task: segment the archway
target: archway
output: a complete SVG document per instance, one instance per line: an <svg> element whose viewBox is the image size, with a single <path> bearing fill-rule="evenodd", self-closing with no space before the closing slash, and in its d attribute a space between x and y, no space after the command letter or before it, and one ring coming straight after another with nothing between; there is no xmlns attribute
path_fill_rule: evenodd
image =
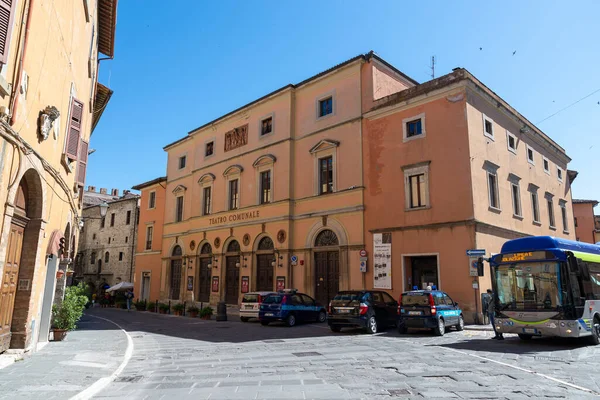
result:
<svg viewBox="0 0 600 400"><path fill-rule="evenodd" d="M273 291L274 283L274 268L273 264L274 256L274 244L271 238L266 236L261 238L258 244L256 251L256 291Z"/></svg>
<svg viewBox="0 0 600 400"><path fill-rule="evenodd" d="M200 246L200 250L198 268L198 289L197 300L201 302L210 302L211 279L212 271L211 272L212 262L212 247L209 243L205 243Z"/></svg>
<svg viewBox="0 0 600 400"><path fill-rule="evenodd" d="M237 304L239 297L239 276L240 254L240 245L236 240L232 240L228 245L226 249L225 260L226 258L225 277L225 302L228 304Z"/></svg>
<svg viewBox="0 0 600 400"><path fill-rule="evenodd" d="M181 246L177 245L172 249L171 259L170 284L170 294L169 298L173 300L179 300L180 296L181 286L182 264L182 250Z"/></svg>
<svg viewBox="0 0 600 400"><path fill-rule="evenodd" d="M331 230L325 229L318 233L315 239L314 248L315 282L315 299L322 304L328 304L339 290L339 241L337 235Z"/></svg>

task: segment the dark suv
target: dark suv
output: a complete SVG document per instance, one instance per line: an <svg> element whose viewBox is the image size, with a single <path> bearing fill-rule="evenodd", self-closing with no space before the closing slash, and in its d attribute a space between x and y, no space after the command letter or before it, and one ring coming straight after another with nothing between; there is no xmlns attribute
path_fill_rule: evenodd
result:
<svg viewBox="0 0 600 400"><path fill-rule="evenodd" d="M402 293L398 309L399 319L399 333L406 333L408 328L419 328L432 329L435 334L439 336L444 335L446 328L453 326L461 332L464 328L464 322L462 312L457 303L453 301L447 293L436 290L416 290Z"/></svg>
<svg viewBox="0 0 600 400"><path fill-rule="evenodd" d="M387 326L396 327L398 302L393 299L393 297L386 292L373 290L371 291L347 291L339 292L329 304L328 321L328 325L333 332L338 332L344 327L359 327L364 329L371 334L377 333L379 329Z"/></svg>

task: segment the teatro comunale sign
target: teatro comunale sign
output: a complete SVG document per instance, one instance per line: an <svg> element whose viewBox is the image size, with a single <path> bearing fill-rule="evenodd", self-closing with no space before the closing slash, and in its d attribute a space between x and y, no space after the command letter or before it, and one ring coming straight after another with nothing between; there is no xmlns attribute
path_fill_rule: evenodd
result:
<svg viewBox="0 0 600 400"><path fill-rule="evenodd" d="M214 225L223 224L229 222L235 222L253 219L260 218L260 213L259 209L254 211L236 213L225 216L213 217L209 219L209 225Z"/></svg>

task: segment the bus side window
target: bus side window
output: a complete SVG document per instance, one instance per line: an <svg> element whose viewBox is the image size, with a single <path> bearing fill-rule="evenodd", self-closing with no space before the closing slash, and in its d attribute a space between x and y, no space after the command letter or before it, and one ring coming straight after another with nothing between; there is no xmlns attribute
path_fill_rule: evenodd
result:
<svg viewBox="0 0 600 400"><path fill-rule="evenodd" d="M589 281L585 283L589 285L592 296L587 297L596 300L600 300L600 263L590 262L588 264L588 273Z"/></svg>

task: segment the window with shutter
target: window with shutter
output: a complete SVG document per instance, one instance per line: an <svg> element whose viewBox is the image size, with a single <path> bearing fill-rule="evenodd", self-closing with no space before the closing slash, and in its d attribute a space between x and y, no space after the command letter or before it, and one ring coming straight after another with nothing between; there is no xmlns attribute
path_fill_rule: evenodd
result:
<svg viewBox="0 0 600 400"><path fill-rule="evenodd" d="M10 43L10 39L13 21L16 8L16 0L0 0L0 64L7 64Z"/></svg>
<svg viewBox="0 0 600 400"><path fill-rule="evenodd" d="M79 153L83 112L83 103L73 97L71 103L70 117L67 137L66 152L67 157L72 160L76 160ZM0 0L1 3L4 0Z"/></svg>
<svg viewBox="0 0 600 400"><path fill-rule="evenodd" d="M78 185L83 187L85 183L87 164L88 154L88 150L89 146L87 142L81 139L80 140L79 155L78 164L77 177L77 181Z"/></svg>

